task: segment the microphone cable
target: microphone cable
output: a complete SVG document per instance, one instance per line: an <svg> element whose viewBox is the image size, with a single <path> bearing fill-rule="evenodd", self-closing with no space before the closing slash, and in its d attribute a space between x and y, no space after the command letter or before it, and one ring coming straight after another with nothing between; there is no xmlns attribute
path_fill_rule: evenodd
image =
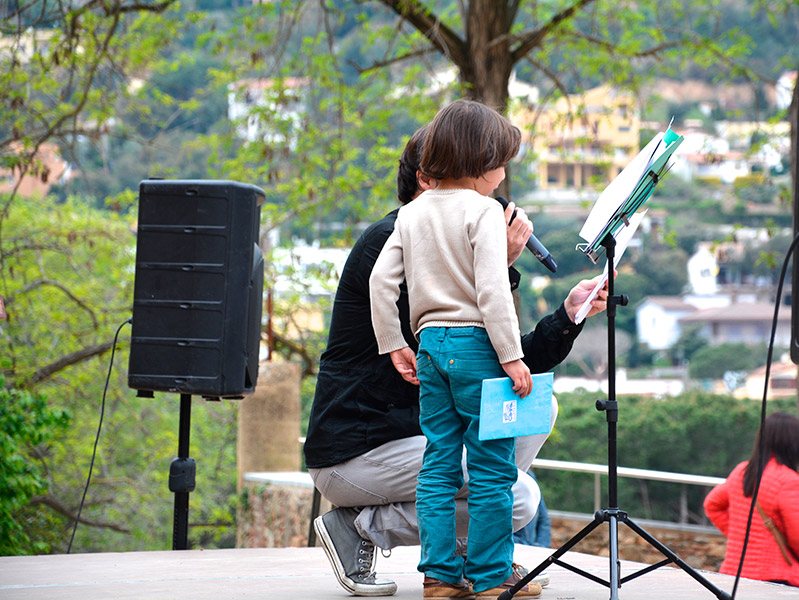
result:
<svg viewBox="0 0 799 600"><path fill-rule="evenodd" d="M90 483L95 458L103 421L106 397L109 384L118 337L122 328L127 324L132 323L132 318L129 318L121 324L120 324L116 331L113 342L111 355L106 379L102 397L100 416L92 455L87 480L79 507L66 553L70 553L82 510Z"/></svg>
<svg viewBox="0 0 799 600"><path fill-rule="evenodd" d="M770 338L767 355L764 389L761 407L760 424L758 432L758 443L760 462L756 467L756 480L751 502L743 545L731 596L731 600L735 599L751 530L752 520L762 476L766 461L763 460L764 444L764 431L766 416L768 389L774 344L778 319L779 309L781 302L783 284L786 276L788 264L799 242L799 233L794 238L786 254L781 271L777 289L775 307ZM796 294L798 290L792 289L791 293Z"/></svg>

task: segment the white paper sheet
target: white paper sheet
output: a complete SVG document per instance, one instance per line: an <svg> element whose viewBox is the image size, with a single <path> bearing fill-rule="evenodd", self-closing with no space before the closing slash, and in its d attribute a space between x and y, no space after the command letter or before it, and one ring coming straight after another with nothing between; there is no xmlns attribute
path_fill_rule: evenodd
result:
<svg viewBox="0 0 799 600"><path fill-rule="evenodd" d="M579 236L591 244L603 230L619 208L625 203L632 193L653 162L665 151L666 145L661 143L665 132L658 132L639 153L604 190L595 203L579 234Z"/></svg>
<svg viewBox="0 0 799 600"><path fill-rule="evenodd" d="M616 243L614 251L614 269L615 269L639 225L647 211L645 210L635 214L629 219L629 225L624 226L615 237ZM591 308L591 303L596 297L600 289L604 287L608 279L608 261L606 260L604 271L602 276L590 294L586 301L582 304L575 317L575 324L580 324L585 318Z"/></svg>

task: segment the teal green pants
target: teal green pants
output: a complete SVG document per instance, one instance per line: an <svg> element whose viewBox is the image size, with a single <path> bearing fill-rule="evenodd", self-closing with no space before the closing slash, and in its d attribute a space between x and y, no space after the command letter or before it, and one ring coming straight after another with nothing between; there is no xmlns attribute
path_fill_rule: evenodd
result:
<svg viewBox="0 0 799 600"><path fill-rule="evenodd" d="M419 570L427 576L451 583L459 583L464 576L472 582L475 593L498 586L510 576L513 557L512 524L513 486L517 477L514 438L478 441L481 386L483 379L505 376L485 330L480 327L431 327L421 330L416 372L420 382L420 425L427 440L422 467L418 479L416 505L422 552ZM461 463L464 445L467 451L469 527L466 559L455 554L455 494L464 484Z"/></svg>

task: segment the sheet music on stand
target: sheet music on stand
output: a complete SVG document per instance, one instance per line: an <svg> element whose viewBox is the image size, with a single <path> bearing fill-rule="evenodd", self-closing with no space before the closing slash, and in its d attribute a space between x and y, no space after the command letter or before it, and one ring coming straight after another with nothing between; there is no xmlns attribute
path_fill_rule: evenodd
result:
<svg viewBox="0 0 799 600"><path fill-rule="evenodd" d="M660 180L669 170L668 160L684 139L669 127L666 131L657 133L630 163L605 189L597 200L579 234L586 242L577 246L594 264L598 262L602 242L608 234L616 237L620 229L629 224L632 216L649 197Z"/></svg>
<svg viewBox="0 0 799 600"><path fill-rule="evenodd" d="M629 224L620 230L620 232L615 236L616 246L614 256L614 269L616 268L623 254L647 211L645 210L633 215L629 220ZM580 324L585 318L592 307L591 303L596 297L600 289L603 288L608 280L609 272L609 261L606 262L602 277L600 277L595 286L576 314L574 324Z"/></svg>

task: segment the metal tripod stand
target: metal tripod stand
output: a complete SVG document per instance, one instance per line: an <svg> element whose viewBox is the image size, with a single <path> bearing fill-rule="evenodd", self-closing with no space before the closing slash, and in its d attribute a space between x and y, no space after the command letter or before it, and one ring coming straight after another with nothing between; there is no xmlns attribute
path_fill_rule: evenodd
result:
<svg viewBox="0 0 799 600"><path fill-rule="evenodd" d="M592 521L512 587L501 594L497 600L509 600L524 586L551 564L556 564L595 582L610 588L610 600L619 600L618 591L622 584L668 564L674 563L721 600L729 600L731 596L713 585L667 547L638 525L623 511L618 507L617 452L616 426L618 419L618 404L616 400L615 379L615 322L616 306L629 303L626 295L614 295L614 274L615 238L608 232L601 245L605 247L608 264L608 293L607 308L608 330L608 400L598 400L595 407L600 411L605 411L608 430L608 508L597 511ZM609 579L605 580L561 560L562 556L605 521L609 527ZM664 559L624 577L620 577L620 562L618 554L618 526L620 522L626 525L663 555Z"/></svg>

